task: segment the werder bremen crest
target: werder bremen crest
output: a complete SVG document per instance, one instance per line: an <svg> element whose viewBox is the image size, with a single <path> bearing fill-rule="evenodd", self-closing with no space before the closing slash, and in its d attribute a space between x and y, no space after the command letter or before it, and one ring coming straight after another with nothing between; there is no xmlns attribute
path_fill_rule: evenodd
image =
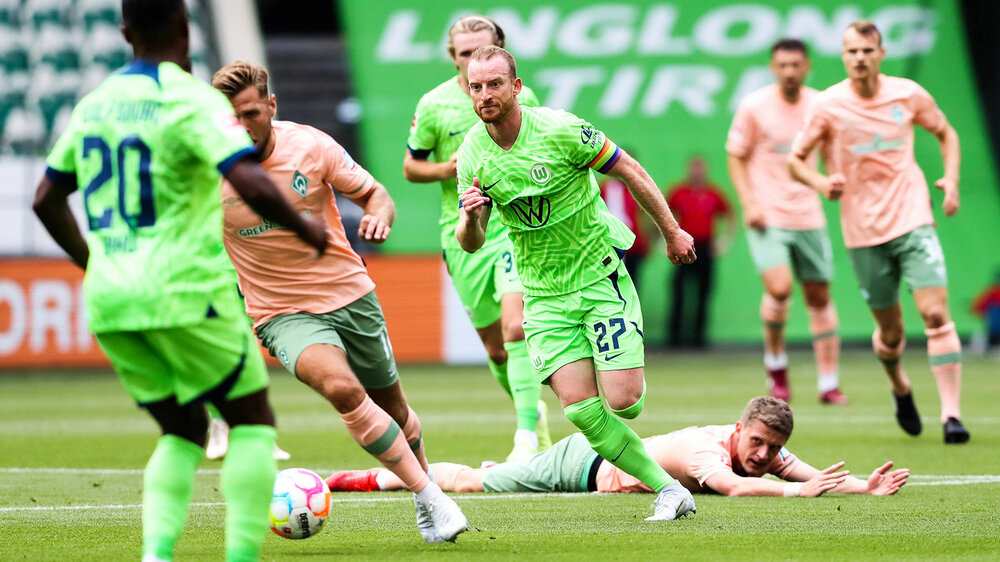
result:
<svg viewBox="0 0 1000 562"><path fill-rule="evenodd" d="M298 193L305 198L308 185L308 178L300 172L296 171L293 177L291 185L292 189Z"/></svg>

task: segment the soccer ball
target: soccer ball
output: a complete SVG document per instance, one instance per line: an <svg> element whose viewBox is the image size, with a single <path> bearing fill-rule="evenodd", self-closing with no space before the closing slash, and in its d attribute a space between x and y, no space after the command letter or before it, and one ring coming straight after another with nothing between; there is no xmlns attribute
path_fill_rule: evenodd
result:
<svg viewBox="0 0 1000 562"><path fill-rule="evenodd" d="M270 527L273 532L283 537L291 539L304 539L319 533L330 513L332 505L331 493L325 481L313 472L302 468L291 468L279 472L276 478L269 510Z"/></svg>

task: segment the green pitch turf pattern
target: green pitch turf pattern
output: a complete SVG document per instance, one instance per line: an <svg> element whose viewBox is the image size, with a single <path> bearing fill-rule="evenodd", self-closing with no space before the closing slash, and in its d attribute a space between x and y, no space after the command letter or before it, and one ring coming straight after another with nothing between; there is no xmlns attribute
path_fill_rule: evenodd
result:
<svg viewBox="0 0 1000 562"><path fill-rule="evenodd" d="M848 407L820 406L816 399L814 367L809 353L791 354L792 405L796 415L795 431L787 447L800 457L821 469L841 459L862 478L887 459L914 472L910 482L894 497L826 496L814 499L696 497L698 514L677 522L646 522L653 495L522 495L469 494L456 496L475 528L454 544L424 545L416 532L411 497L404 493L336 494L333 514L320 535L300 542L269 535L264 546L264 560L391 559L646 560L651 559L1000 560L1000 361L970 357L965 364L963 405L972 440L965 446L943 445L934 383L923 353L914 349L905 358L926 429L917 439L906 435L895 425L886 379L869 351L848 352L842 363L842 388L852 401ZM147 415L132 404L109 372L67 372L0 373L0 560L138 560L141 540L141 470L154 445L157 430ZM502 460L510 448L515 419L510 404L485 367L401 366L404 389L421 418L430 459L478 465L484 459ZM649 388L645 412L630 424L644 437L695 424L732 423L750 397L765 392L760 355L748 353L650 355L647 373ZM331 407L284 371L273 371L272 399L279 421L279 444L293 455L281 467L304 466L325 475L332 469L373 467L373 461L351 440ZM200 470L187 529L176 548L177 560L221 560L223 507L217 479L221 463L205 460ZM549 389L544 389L554 439L572 432Z"/></svg>

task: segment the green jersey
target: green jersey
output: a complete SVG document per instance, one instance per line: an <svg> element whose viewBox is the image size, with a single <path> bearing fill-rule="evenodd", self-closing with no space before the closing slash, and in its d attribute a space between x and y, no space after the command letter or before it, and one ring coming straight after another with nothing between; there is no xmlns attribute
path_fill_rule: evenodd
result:
<svg viewBox="0 0 1000 562"><path fill-rule="evenodd" d="M592 125L570 113L543 107L521 107L522 121L518 137L508 152L502 149L491 139L482 121L470 130L459 150L458 165L458 194L471 186L474 176L479 179L480 188L494 203L493 211L508 228L515 252L515 260L526 294L536 296L560 295L581 289L605 277L617 268L621 253L633 244L635 236L623 223L612 216L602 199L592 168L605 173L619 160L620 149Z"/></svg>
<svg viewBox="0 0 1000 562"><path fill-rule="evenodd" d="M470 128L480 121L468 93L462 91L455 76L426 93L418 103L407 142L411 155L419 159L425 159L432 154L436 162L448 161L458 149ZM459 249L455 234L458 218L458 197L455 191L455 180L447 179L440 182L442 190L440 222L442 247ZM506 239L506 229L499 221L488 229L486 246ZM523 87L517 98L521 104L533 106L540 105L535 95L528 87Z"/></svg>
<svg viewBox="0 0 1000 562"><path fill-rule="evenodd" d="M81 187L88 228L89 261L83 285L90 327L95 333L154 329L192 325L212 314L211 301L236 282L223 245L220 176L255 149L225 96L173 64L136 61L105 80L75 107L69 124L48 157L46 175L63 186Z"/></svg>

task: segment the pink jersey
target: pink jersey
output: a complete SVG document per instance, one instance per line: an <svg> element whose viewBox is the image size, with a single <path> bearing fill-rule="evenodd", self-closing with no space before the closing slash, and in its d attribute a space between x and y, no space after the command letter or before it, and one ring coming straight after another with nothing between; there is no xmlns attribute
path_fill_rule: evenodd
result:
<svg viewBox="0 0 1000 562"><path fill-rule="evenodd" d="M295 312L326 313L346 306L375 289L363 262L350 246L335 203L333 189L353 197L364 195L374 187L374 178L353 160L344 148L325 133L308 126L286 121L272 121L276 139L273 153L261 164L280 191L296 210L326 223L329 243L326 253L319 259L314 259L315 251L292 232L264 220L242 200L232 186L225 182L222 189L225 246L238 273L248 315L253 319L255 328L278 316Z"/></svg>
<svg viewBox="0 0 1000 562"><path fill-rule="evenodd" d="M722 470L733 472L733 457L736 453L735 423L730 425L693 426L664 435L655 436L643 440L646 449L652 458L674 478L690 490L710 491L704 485L705 480L714 473ZM650 488L637 479L614 466L609 462L602 462L595 480L598 492L652 492ZM796 457L783 447L769 466L767 472L780 477L797 461Z"/></svg>
<svg viewBox="0 0 1000 562"><path fill-rule="evenodd" d="M741 101L729 130L726 146L727 153L746 159L751 193L762 211L767 225L790 230L812 230L825 227L826 222L819 196L813 189L792 179L788 167L788 156L795 134L800 128L808 107L818 93L815 89L802 86L798 102L791 104L784 99L777 83L753 91ZM815 167L817 158L812 155L808 161L809 165Z"/></svg>
<svg viewBox="0 0 1000 562"><path fill-rule="evenodd" d="M793 145L794 154L802 156L818 145L824 145L833 162L827 162L828 171L843 173L847 180L841 201L841 222L845 245L849 248L869 247L887 242L924 225L933 224L930 198L926 180L914 157L914 123L937 135L948 126L947 120L930 95L919 85L908 79L880 75L878 93L869 99L858 96L847 79L830 87L817 96Z"/></svg>

